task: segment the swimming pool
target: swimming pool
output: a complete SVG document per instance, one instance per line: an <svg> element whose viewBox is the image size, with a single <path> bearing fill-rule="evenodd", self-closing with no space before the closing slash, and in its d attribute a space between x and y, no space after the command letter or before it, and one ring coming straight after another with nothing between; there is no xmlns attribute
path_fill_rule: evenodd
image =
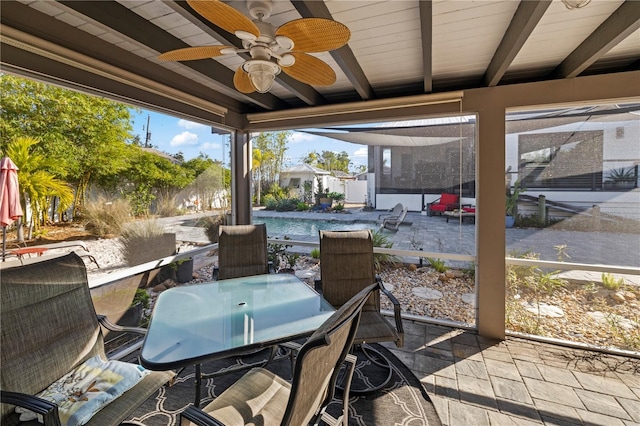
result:
<svg viewBox="0 0 640 426"><path fill-rule="evenodd" d="M296 235L313 236L318 237L318 230L355 230L372 229L376 228L375 222L362 222L346 221L288 218L254 217L252 223L262 223L266 224L268 236L279 235L284 235L289 236Z"/></svg>

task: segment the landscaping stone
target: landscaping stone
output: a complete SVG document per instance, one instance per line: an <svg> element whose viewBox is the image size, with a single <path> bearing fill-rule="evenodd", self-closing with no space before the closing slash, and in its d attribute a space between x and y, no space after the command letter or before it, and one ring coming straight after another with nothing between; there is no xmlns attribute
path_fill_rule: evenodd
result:
<svg viewBox="0 0 640 426"><path fill-rule="evenodd" d="M556 306L549 305L545 303L532 303L524 301L520 303L522 303L526 310L534 314L554 318L559 318L564 317L564 311L560 308Z"/></svg>

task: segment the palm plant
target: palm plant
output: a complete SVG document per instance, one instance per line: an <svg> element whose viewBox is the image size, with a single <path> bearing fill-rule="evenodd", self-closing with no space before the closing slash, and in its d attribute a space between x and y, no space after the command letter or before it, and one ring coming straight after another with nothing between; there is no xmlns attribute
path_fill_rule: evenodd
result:
<svg viewBox="0 0 640 426"><path fill-rule="evenodd" d="M18 176L18 183L21 191L24 195L21 199L23 211L27 211L27 199L29 202L29 206L33 213L29 230L37 230L42 222L47 219L43 216L50 206L53 199L57 197L59 201L58 211L63 211L73 204L73 192L70 186L64 181L57 178L51 173L47 171L51 165L51 161L37 151L34 147L40 142L36 139L31 137L19 137L9 143L6 150L6 155L10 157L19 169Z"/></svg>

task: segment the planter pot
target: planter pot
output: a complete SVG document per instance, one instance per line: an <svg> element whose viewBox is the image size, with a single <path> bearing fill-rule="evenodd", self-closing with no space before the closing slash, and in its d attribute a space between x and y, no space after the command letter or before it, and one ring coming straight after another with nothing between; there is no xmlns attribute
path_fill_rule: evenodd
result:
<svg viewBox="0 0 640 426"><path fill-rule="evenodd" d="M138 238L129 242L129 246L127 250L129 254L127 261L129 266L134 266L154 260L173 255L176 251L176 233L165 233L160 235L142 238Z"/></svg>
<svg viewBox="0 0 640 426"><path fill-rule="evenodd" d="M507 228L511 228L514 226L515 222L515 217L511 216L506 216L506 222L505 220L506 226Z"/></svg>
<svg viewBox="0 0 640 426"><path fill-rule="evenodd" d="M319 201L321 208L324 209L331 208L333 201L333 199L329 198L320 198Z"/></svg>
<svg viewBox="0 0 640 426"><path fill-rule="evenodd" d="M176 281L179 283L185 283L191 281L193 277L193 259L188 259L179 264L176 273Z"/></svg>

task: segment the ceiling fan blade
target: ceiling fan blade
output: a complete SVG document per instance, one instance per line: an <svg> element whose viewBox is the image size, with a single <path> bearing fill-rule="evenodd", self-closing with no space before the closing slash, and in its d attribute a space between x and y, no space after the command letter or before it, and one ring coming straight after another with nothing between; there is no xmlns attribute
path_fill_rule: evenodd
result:
<svg viewBox="0 0 640 426"><path fill-rule="evenodd" d="M239 92L247 94L255 92L256 90L251 81L247 72L244 71L240 65L236 71L233 79L234 85Z"/></svg>
<svg viewBox="0 0 640 426"><path fill-rule="evenodd" d="M218 45L214 46L201 46L185 48L169 51L158 56L158 59L165 61L180 61L204 59L220 56L222 55L221 50L227 48L233 48L233 46L227 46Z"/></svg>
<svg viewBox="0 0 640 426"><path fill-rule="evenodd" d="M329 86L336 82L336 75L332 68L325 62L313 56L300 52L289 53L295 57L295 64L289 67L281 67L282 71L293 78L307 84L317 86Z"/></svg>
<svg viewBox="0 0 640 426"><path fill-rule="evenodd" d="M233 34L238 30L250 33L258 37L260 34L258 27L248 18L240 12L232 7L218 0L187 0L187 3L197 12L202 16L214 24L227 31Z"/></svg>
<svg viewBox="0 0 640 426"><path fill-rule="evenodd" d="M283 35L289 38L295 42L294 50L300 52L322 52L336 49L345 45L348 41L350 37L350 30L343 24L332 20L320 18L302 18L285 23L276 30L275 36Z"/></svg>

